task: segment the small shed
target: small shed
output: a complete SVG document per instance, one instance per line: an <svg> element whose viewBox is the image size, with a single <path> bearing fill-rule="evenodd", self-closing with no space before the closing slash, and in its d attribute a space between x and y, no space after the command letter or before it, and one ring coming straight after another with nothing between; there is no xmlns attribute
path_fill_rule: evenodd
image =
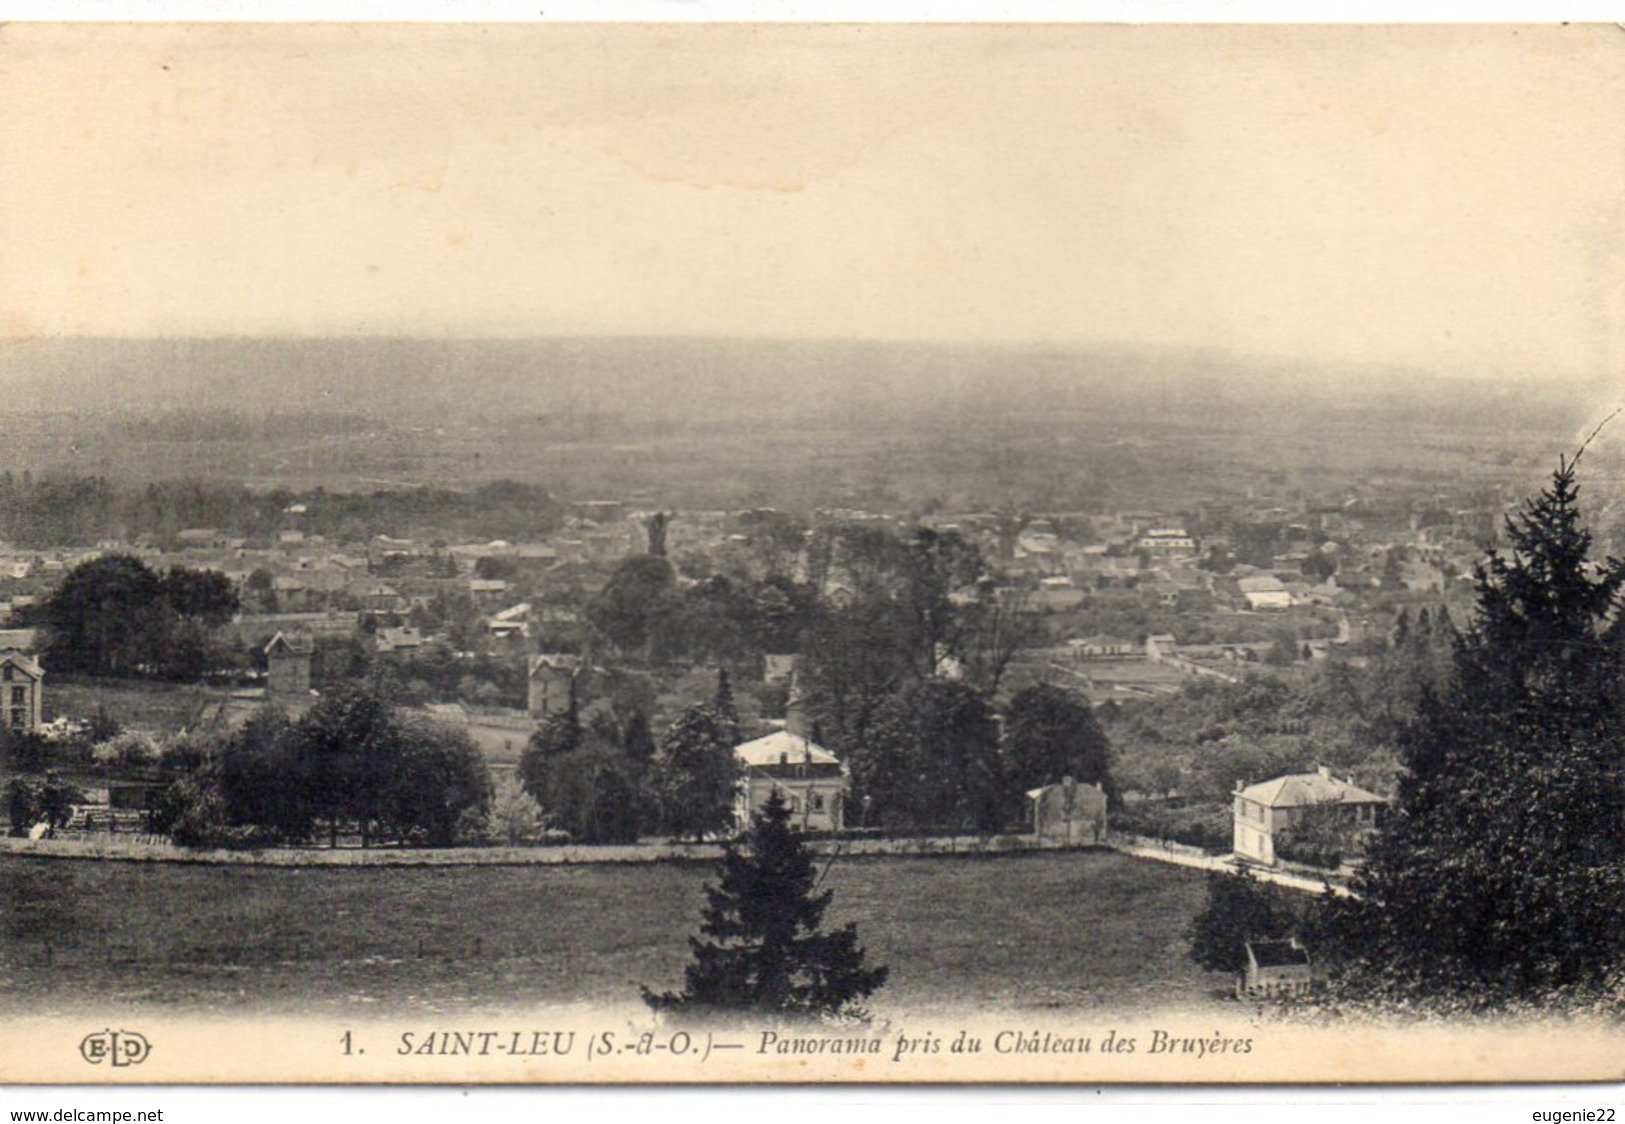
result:
<svg viewBox="0 0 1625 1124"><path fill-rule="evenodd" d="M1245 941L1247 964L1236 981L1237 997L1243 999L1262 999L1307 996L1312 988L1312 964L1307 950L1297 937L1284 940Z"/></svg>
<svg viewBox="0 0 1625 1124"><path fill-rule="evenodd" d="M1068 776L1058 783L1027 791L1026 795L1032 803L1032 819L1035 836L1041 839L1052 839L1075 843L1099 843L1104 840L1107 828L1107 798L1102 786L1078 783Z"/></svg>

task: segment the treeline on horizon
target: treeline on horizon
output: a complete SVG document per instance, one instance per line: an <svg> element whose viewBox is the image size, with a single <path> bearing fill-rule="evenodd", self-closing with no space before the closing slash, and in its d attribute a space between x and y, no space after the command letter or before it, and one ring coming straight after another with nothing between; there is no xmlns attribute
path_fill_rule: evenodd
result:
<svg viewBox="0 0 1625 1124"><path fill-rule="evenodd" d="M817 339L812 340L629 336L593 338L262 337L143 339L56 338L0 342L0 363L14 392L0 409L170 414L223 410L297 418L300 403L317 402L337 416L428 424L541 416L577 418L605 410L633 430L757 419L832 417L855 427L933 415L968 418L991 413L1036 418L1067 412L1143 421L1147 408L1160 418L1173 412L1208 425L1219 415L1244 424L1261 413L1316 414L1337 421L1415 418L1422 407L1451 407L1457 419L1489 411L1501 422L1557 432L1579 422L1593 388L1577 382L1541 394L1510 380L1456 378L1398 366L1325 362L1315 357L1240 354L1213 348L1135 346L1088 341L1043 343Z"/></svg>
<svg viewBox="0 0 1625 1124"><path fill-rule="evenodd" d="M169 544L184 529L206 529L268 545L280 530L292 528L338 541L363 541L380 534L398 535L426 532L449 541L457 537L527 539L554 531L562 524L564 509L546 488L505 479L460 490L432 487L381 489L365 492L293 492L280 488L258 493L241 484L193 479L127 485L100 475L52 474L36 479L27 471L20 473L0 472L0 539L25 549L90 546L107 539L131 541L148 536ZM306 508L292 521L286 509L297 503Z"/></svg>
<svg viewBox="0 0 1625 1124"><path fill-rule="evenodd" d="M364 412L303 410L259 413L236 409L178 409L149 414L138 414L121 419L113 428L117 435L132 441L197 441L246 440L266 438L307 438L364 433L379 429L384 424L377 418Z"/></svg>

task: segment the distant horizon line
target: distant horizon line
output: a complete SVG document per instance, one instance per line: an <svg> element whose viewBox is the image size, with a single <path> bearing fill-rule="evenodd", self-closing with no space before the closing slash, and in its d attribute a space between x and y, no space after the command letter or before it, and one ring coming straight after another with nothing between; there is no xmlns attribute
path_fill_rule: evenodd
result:
<svg viewBox="0 0 1625 1124"><path fill-rule="evenodd" d="M1211 356L1264 365L1303 364L1322 371L1377 370L1426 376L1452 382L1501 382L1558 381L1586 384L1615 377L1615 372L1574 372L1554 371L1519 373L1498 368L1488 372L1466 371L1392 359L1320 358L1285 352L1243 350L1217 344L1173 343L1166 344L1093 338L1048 339L1032 338L958 339L915 336L817 335L760 335L651 331L433 334L413 331L308 333L294 330L263 333L217 332L131 334L113 333L72 333L0 336L0 348L55 342L106 343L220 343L265 341L323 343L413 342L447 344L640 341L656 342L903 347L1044 353L1112 352L1151 355Z"/></svg>

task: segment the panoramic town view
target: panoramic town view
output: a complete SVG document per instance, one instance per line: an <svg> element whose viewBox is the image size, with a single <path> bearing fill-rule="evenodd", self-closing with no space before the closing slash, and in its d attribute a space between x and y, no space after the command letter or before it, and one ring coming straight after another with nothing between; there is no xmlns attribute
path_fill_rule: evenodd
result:
<svg viewBox="0 0 1625 1124"><path fill-rule="evenodd" d="M15 855L6 859L9 979L41 1000L344 1003L358 995L434 1006L501 999L624 999L628 980L676 982L718 843L742 833L775 792L827 871L837 908L892 967L888 994L979 1003L1233 1003L1240 988L1311 987L1338 946L1306 942L1327 885L1346 892L1414 766L1416 734L1486 640L1485 601L1521 593L1487 559L1529 557L1536 528L1504 524L1551 487L1551 444L1574 431L1570 406L1503 406L1493 430L1427 420L1424 386L1363 403L1339 388L1297 406L1305 455L1337 427L1349 434L1334 465L1295 455L1290 437L1264 462L1268 402L1159 406L1093 394L1071 411L1022 381L1021 353L975 357L1011 366L1002 414L965 407L963 423L892 419L875 431L810 415L641 423L601 408L551 418L524 372L489 393L523 419L445 414L426 426L380 402L373 411L124 410L101 422L68 412L7 419L63 459L3 470L7 795ZM238 369L335 350L334 364L374 347L262 341L137 347L142 364ZM389 342L441 363L559 363L557 348ZM767 446L793 497L714 466L733 444ZM1223 882L1247 898L1228 938L1193 945L1193 926ZM700 365L793 363L772 344L740 357L687 340L670 347ZM1602 436L1581 462L1585 495L1606 493L1621 463ZM1044 454L1034 471L983 472L1020 434ZM50 854L211 858L207 864L47 863ZM207 474L140 479L140 465L210 461ZM1612 574L1569 544L1578 579L1604 590ZM588 491L598 461L613 460L625 492ZM1606 501L1583 511L1600 534L1625 531ZM100 365L121 349L52 347ZM122 466L73 468L75 445ZM862 352L871 372L903 360L878 347ZM1093 903L1087 941L1072 929L1081 897ZM1294 967L1272 983L1263 944ZM1098 357L1071 356L1087 386ZM577 465L561 484L543 464Z"/></svg>
<svg viewBox="0 0 1625 1124"><path fill-rule="evenodd" d="M863 79L898 96L846 123L852 97L822 69L849 32L819 32L731 65L682 34L659 63L630 31L564 33L551 70L448 30L424 91L491 49L492 72L446 96L470 116L411 120L388 36L358 54L328 33L33 30L15 42L26 74L105 56L139 89L176 90L132 152L112 117L90 147L129 204L58 247L76 155L32 152L0 231L31 230L22 264L4 275L18 318L0 347L0 773L10 832L0 850L0 988L28 1010L431 1016L513 1008L641 1010L652 1021L729 1012L854 1030L904 1011L1182 1013L1281 1020L1553 1013L1618 1020L1625 987L1625 643L1625 440L1620 404L1619 236L1591 255L1575 214L1617 182L1618 153L1574 157L1556 120L1597 106L1591 37L1540 32L1579 77L1501 32L1302 33L1327 55L1308 66L1296 40L1100 31L1044 46L1011 31L987 54L946 29L907 67ZM236 132L186 100L242 60L288 79L296 104ZM1539 95L1498 132L1452 115L1496 59L1526 66ZM1211 102L1180 74L1081 110L1150 41L1224 79ZM1561 167L1562 219L1482 169L1497 145L1506 160ZM1422 60L1450 49L1440 104L1369 124ZM312 197L280 212L289 245L247 225L270 169ZM689 152L636 112L641 89L666 90ZM367 74L315 81L311 54L366 61ZM952 94L951 60L974 60L984 102ZM907 148L937 153L963 180L920 179ZM1110 166L1058 141L1077 117ZM1322 181L1316 158L1335 151L1359 189ZM1284 112L1268 91L1296 84L1319 113ZM1503 275L1546 237L1529 286ZM468 1052L431 1031L401 1052ZM1213 176L1225 199L1179 182L1184 165ZM647 88L616 82L629 62L653 67ZM535 176L537 205L505 195Z"/></svg>

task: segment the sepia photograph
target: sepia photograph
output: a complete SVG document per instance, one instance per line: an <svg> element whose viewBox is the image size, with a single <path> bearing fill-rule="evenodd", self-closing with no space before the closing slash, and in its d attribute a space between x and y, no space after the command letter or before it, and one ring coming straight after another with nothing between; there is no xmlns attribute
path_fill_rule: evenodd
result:
<svg viewBox="0 0 1625 1124"><path fill-rule="evenodd" d="M1370 1084L1625 1082L1625 147L1625 31L1615 24L1351 25L11 22L0 27L0 778L0 1083L21 1085Z"/></svg>

